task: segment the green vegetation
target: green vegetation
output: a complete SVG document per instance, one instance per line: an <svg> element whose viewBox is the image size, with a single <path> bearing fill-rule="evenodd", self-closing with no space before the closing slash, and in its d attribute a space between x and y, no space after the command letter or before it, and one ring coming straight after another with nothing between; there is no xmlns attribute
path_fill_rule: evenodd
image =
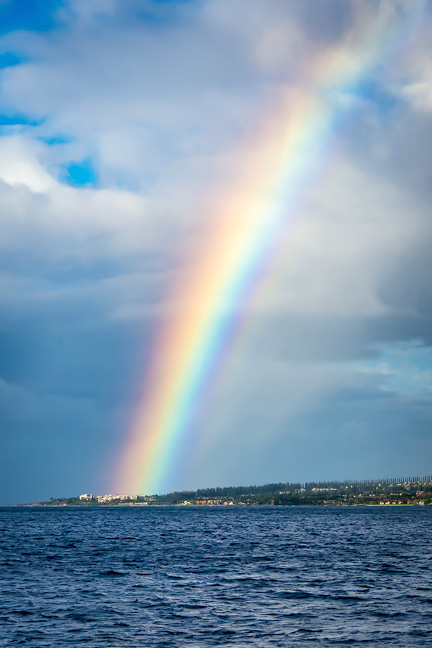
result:
<svg viewBox="0 0 432 648"><path fill-rule="evenodd" d="M65 506L173 506L275 505L280 506L313 505L317 506L354 505L432 505L432 476L395 479L335 482L281 483L268 484L261 486L247 486L212 488L193 491L172 492L168 494L147 496L106 495L102 496L85 495L69 498L53 498L48 502L37 502L38 505Z"/></svg>

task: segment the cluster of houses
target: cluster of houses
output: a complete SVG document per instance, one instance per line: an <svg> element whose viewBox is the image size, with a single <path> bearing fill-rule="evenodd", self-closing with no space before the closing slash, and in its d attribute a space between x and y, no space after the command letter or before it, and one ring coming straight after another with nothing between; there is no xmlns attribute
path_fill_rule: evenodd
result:
<svg viewBox="0 0 432 648"><path fill-rule="evenodd" d="M198 499L196 500L185 500L178 503L178 505L183 506L203 505L212 506L219 506L221 505L225 506L230 505L234 505L234 502L232 500L228 501L223 501L219 499ZM241 504L244 502L238 502Z"/></svg>
<svg viewBox="0 0 432 648"><path fill-rule="evenodd" d="M91 494L81 494L78 498L82 501L96 501L99 503L103 503L115 501L136 501L138 497L137 495L114 494L110 494L100 495L95 496Z"/></svg>

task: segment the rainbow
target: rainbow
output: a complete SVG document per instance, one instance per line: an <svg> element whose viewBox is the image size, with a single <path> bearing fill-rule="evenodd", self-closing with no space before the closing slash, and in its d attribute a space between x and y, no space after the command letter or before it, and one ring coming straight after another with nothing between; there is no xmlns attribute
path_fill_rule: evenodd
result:
<svg viewBox="0 0 432 648"><path fill-rule="evenodd" d="M360 3L354 28L340 46L303 63L301 81L294 87L283 89L257 134L243 150L235 185L224 189L211 209L203 244L184 265L184 271L172 287L169 297L172 312L156 333L153 356L146 377L146 387L117 469L115 487L122 492L151 494L161 492L166 476L180 458L197 415L203 407L212 384L241 329L246 304L263 273L267 262L281 235L294 226L299 213L299 200L318 172L336 132L352 112L352 102L343 99L355 95L356 88L377 66L387 62L421 23L425 2L418 2L407 18L382 21L365 12L365 4Z"/></svg>

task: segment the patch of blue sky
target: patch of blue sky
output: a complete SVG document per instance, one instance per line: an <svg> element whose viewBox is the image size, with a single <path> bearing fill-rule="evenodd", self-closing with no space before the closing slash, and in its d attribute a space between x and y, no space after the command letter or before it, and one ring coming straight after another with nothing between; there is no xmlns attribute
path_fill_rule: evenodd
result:
<svg viewBox="0 0 432 648"><path fill-rule="evenodd" d="M97 182L97 175L89 158L79 162L70 164L62 169L63 171L60 176L61 181L73 187L80 187L95 186Z"/></svg>
<svg viewBox="0 0 432 648"><path fill-rule="evenodd" d="M199 4L201 0L151 0L151 2L147 3L144 9L138 5L135 14L138 19L155 24L162 23L168 23L176 20L178 16L177 10L183 7L184 5Z"/></svg>
<svg viewBox="0 0 432 648"><path fill-rule="evenodd" d="M391 93L380 83L376 79L364 79L355 87L355 94L360 97L366 100L374 103L377 107L380 114L385 115L394 109L397 103L397 98Z"/></svg>
<svg viewBox="0 0 432 648"><path fill-rule="evenodd" d="M373 103L379 115L384 117L390 113L395 108L398 103L398 98L386 88L376 78L368 77L352 85L346 85L341 90L341 94L346 97L359 100L366 103Z"/></svg>
<svg viewBox="0 0 432 648"><path fill-rule="evenodd" d="M370 349L376 353L374 358L357 364L356 367L361 373L368 374L377 380L379 388L386 392L394 392L407 397L421 398L432 395L432 347L426 346L421 340L415 339L414 340L400 341L389 344L376 344Z"/></svg>
<svg viewBox="0 0 432 648"><path fill-rule="evenodd" d="M185 5L200 4L202 0L151 0L147 5L147 9L151 11L151 6L153 5L156 7L160 6L160 7L172 9L174 10Z"/></svg>
<svg viewBox="0 0 432 648"><path fill-rule="evenodd" d="M44 136L40 136L36 139L38 139L49 146L54 146L68 144L75 140L73 138L66 135L58 135L56 136L50 136L52 137Z"/></svg>
<svg viewBox="0 0 432 648"><path fill-rule="evenodd" d="M48 31L54 27L57 21L56 14L57 10L65 5L63 0L3 0L0 4L0 34L5 34L10 32L19 30L32 31Z"/></svg>
<svg viewBox="0 0 432 648"><path fill-rule="evenodd" d="M15 66L21 63L26 59L22 58L11 52L5 52L0 54L0 69Z"/></svg>
<svg viewBox="0 0 432 648"><path fill-rule="evenodd" d="M0 127L21 126L36 126L41 125L42 121L33 120L21 114L0 114Z"/></svg>
<svg viewBox="0 0 432 648"><path fill-rule="evenodd" d="M152 0L153 4L172 5L181 5L188 4L197 3L197 0Z"/></svg>

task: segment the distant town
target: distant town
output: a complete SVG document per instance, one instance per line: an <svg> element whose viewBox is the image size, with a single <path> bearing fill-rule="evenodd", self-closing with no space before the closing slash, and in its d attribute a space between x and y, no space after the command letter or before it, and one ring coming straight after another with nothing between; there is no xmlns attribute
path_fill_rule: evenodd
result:
<svg viewBox="0 0 432 648"><path fill-rule="evenodd" d="M40 506L249 506L253 505L294 506L302 505L323 506L363 506L368 505L391 506L414 505L432 505L432 476L424 477L409 477L375 480L295 483L277 483L260 486L247 486L210 488L193 491L183 491L160 495L143 495L109 494L100 495L84 494L68 498L52 498L48 501L33 503Z"/></svg>

